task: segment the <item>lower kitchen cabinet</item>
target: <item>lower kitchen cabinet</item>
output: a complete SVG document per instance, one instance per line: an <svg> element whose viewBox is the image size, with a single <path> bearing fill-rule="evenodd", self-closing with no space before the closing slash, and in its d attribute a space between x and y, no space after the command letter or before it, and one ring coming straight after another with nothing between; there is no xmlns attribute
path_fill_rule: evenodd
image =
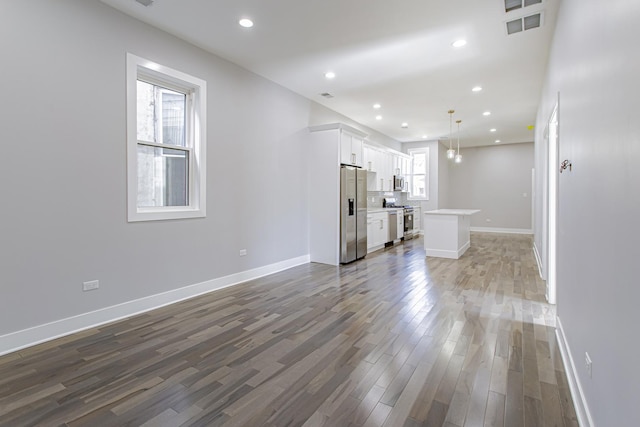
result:
<svg viewBox="0 0 640 427"><path fill-rule="evenodd" d="M404 236L404 217L403 210L398 210L397 219L397 226L396 231L397 229L397 234L396 236L392 236L392 238L396 240L398 239L402 239Z"/></svg>
<svg viewBox="0 0 640 427"><path fill-rule="evenodd" d="M382 248L388 240L389 226L389 217L387 212L376 212L367 214L367 247L369 252Z"/></svg>
<svg viewBox="0 0 640 427"><path fill-rule="evenodd" d="M423 220L421 207L414 207L414 233L417 237L418 234L423 234L423 229L422 224Z"/></svg>

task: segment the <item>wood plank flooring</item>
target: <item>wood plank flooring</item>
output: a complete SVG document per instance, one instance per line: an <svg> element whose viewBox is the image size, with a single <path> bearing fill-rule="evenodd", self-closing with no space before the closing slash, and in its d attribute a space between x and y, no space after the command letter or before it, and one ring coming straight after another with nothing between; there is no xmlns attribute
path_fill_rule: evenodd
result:
<svg viewBox="0 0 640 427"><path fill-rule="evenodd" d="M537 273L530 236L472 233L472 246L460 260L425 258L421 238L368 255L364 260L343 267L309 264L127 319L0 357L0 426L406 426L578 426L554 333L555 309L544 302L544 285Z"/></svg>

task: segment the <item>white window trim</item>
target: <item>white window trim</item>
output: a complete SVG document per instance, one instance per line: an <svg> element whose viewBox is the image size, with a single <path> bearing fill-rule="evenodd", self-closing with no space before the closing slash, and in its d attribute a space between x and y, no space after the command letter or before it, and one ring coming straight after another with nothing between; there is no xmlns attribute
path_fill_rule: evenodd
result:
<svg viewBox="0 0 640 427"><path fill-rule="evenodd" d="M424 147L422 148L408 149L408 154L412 157L410 167L410 178L408 200L424 201L428 201L430 196L429 188L430 186L430 181L429 177L430 173L430 167L429 147ZM426 170L424 171L425 179L425 197L414 197L411 192L413 187L413 178L414 174L413 169L413 153L425 153L425 166Z"/></svg>
<svg viewBox="0 0 640 427"><path fill-rule="evenodd" d="M127 128L127 209L129 222L193 218L206 217L206 81L145 59L127 52L126 66ZM189 206L148 207L142 208L137 207L138 187L137 164L137 81L139 76L144 76L145 81L168 84L183 88L191 94L188 98L192 100L193 121L187 124L187 136L191 141L186 145L191 147L189 163Z"/></svg>

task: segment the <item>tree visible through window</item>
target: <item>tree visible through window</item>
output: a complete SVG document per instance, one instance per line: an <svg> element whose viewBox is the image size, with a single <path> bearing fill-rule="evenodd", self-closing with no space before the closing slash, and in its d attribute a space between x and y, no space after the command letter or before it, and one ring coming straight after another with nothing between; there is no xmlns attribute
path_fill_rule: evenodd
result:
<svg viewBox="0 0 640 427"><path fill-rule="evenodd" d="M429 187L428 172L429 155L428 148L424 148L422 149L409 150L409 154L411 155L411 165L409 179L409 198L419 200L428 200L429 196L428 187Z"/></svg>

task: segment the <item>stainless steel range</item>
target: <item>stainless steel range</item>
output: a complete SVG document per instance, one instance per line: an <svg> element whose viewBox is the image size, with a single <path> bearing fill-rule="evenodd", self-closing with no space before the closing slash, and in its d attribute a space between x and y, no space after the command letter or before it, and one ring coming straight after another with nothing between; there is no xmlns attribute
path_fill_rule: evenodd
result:
<svg viewBox="0 0 640 427"><path fill-rule="evenodd" d="M383 198L383 208L396 208L394 209L402 208L404 216L404 239L407 240L414 238L415 234L414 225L414 207L406 205L398 205L396 198L389 197L391 198Z"/></svg>

